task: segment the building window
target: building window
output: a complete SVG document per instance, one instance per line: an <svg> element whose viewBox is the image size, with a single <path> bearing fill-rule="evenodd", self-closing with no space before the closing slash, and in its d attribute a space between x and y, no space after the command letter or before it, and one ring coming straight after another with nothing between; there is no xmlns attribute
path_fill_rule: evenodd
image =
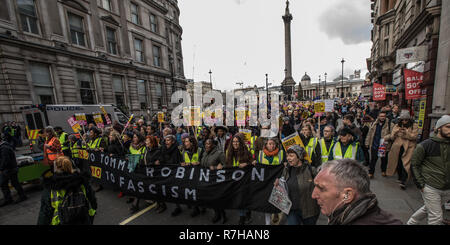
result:
<svg viewBox="0 0 450 245"><path fill-rule="evenodd" d="M158 33L158 24L156 15L152 14L150 14L150 27L152 32Z"/></svg>
<svg viewBox="0 0 450 245"><path fill-rule="evenodd" d="M147 99L146 82L145 80L137 80L138 95L139 99L140 107L142 110L146 110L148 106L146 105L148 104Z"/></svg>
<svg viewBox="0 0 450 245"><path fill-rule="evenodd" d="M113 85L114 93L116 101L116 104L121 110L126 111L125 94L124 86L123 84L123 80L121 76L113 76Z"/></svg>
<svg viewBox="0 0 450 245"><path fill-rule="evenodd" d="M80 92L82 104L97 104L95 93L95 87L93 78L93 74L92 72L84 71L78 71L77 75L80 86Z"/></svg>
<svg viewBox="0 0 450 245"><path fill-rule="evenodd" d="M385 39L387 40L384 40L384 56L388 56L389 54L389 39Z"/></svg>
<svg viewBox="0 0 450 245"><path fill-rule="evenodd" d="M37 16L36 11L35 4L34 0L17 0L17 3L20 15L21 22L22 26L22 30L25 32L31 32L29 33L39 34L37 20Z"/></svg>
<svg viewBox="0 0 450 245"><path fill-rule="evenodd" d="M138 14L139 9L138 5L134 3L131 3L131 7L130 5L131 11L131 19L132 23L137 24L138 26L139 22L139 12Z"/></svg>
<svg viewBox="0 0 450 245"><path fill-rule="evenodd" d="M52 79L49 67L49 65L41 63L30 63L30 69L31 73L32 83L34 87L33 90L38 100L38 104L53 104L55 103L53 91Z"/></svg>
<svg viewBox="0 0 450 245"><path fill-rule="evenodd" d="M388 37L389 37L390 29L390 25L388 24L386 25L385 26L385 35L383 36Z"/></svg>
<svg viewBox="0 0 450 245"><path fill-rule="evenodd" d="M158 109L161 109L162 107L162 100L163 102L162 97L163 96L162 89L162 84L160 83L156 83L155 85L156 89L155 92L157 93L155 93L157 100Z"/></svg>
<svg viewBox="0 0 450 245"><path fill-rule="evenodd" d="M177 60L178 64L178 74L182 74L183 72L183 67L182 60L178 58Z"/></svg>
<svg viewBox="0 0 450 245"><path fill-rule="evenodd" d="M101 0L102 2L102 7L107 10L110 11L112 11L112 5L111 0Z"/></svg>
<svg viewBox="0 0 450 245"><path fill-rule="evenodd" d="M72 44L75 44L81 46L86 46L85 40L85 36L83 22L83 18L77 15L70 13L68 14L69 20L70 30L71 40Z"/></svg>
<svg viewBox="0 0 450 245"><path fill-rule="evenodd" d="M154 45L153 48L153 60L154 66L160 67L162 66L161 61L161 48L158 46Z"/></svg>
<svg viewBox="0 0 450 245"><path fill-rule="evenodd" d="M136 61L144 63L145 62L144 58L144 54L143 41L141 39L135 38L134 42L135 50Z"/></svg>
<svg viewBox="0 0 450 245"><path fill-rule="evenodd" d="M117 47L116 34L116 30L107 27L106 29L107 45L108 53L115 55L117 55Z"/></svg>

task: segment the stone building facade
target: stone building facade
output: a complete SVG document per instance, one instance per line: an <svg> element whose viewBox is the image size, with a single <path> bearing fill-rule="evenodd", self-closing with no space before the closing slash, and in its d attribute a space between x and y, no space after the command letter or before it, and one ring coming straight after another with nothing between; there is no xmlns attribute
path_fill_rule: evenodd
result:
<svg viewBox="0 0 450 245"><path fill-rule="evenodd" d="M172 106L170 102L172 91L186 88L183 67L183 58L181 46L182 29L179 23L180 11L176 0L0 0L0 121L22 121L20 107L33 104L115 104L125 112L131 114L148 116L166 107L170 110Z"/></svg>
<svg viewBox="0 0 450 245"><path fill-rule="evenodd" d="M364 83L364 79L360 79L359 75L360 71L355 71L355 73L348 78L344 76L344 81L342 87L342 80L340 76L331 81L318 81L314 83L311 83L311 79L306 73L303 77L300 83L302 87L302 91L304 100L311 100L319 96L324 99L326 94L328 99L340 98L341 93L343 91L346 98L356 98L360 96L362 92L362 87Z"/></svg>
<svg viewBox="0 0 450 245"><path fill-rule="evenodd" d="M450 1L432 0L371 0L372 18L373 27L372 38L373 43L371 57L367 59L367 67L370 73L369 77L371 82L375 82L394 87L395 93L388 94L385 103L391 100L405 109L413 108L412 112L417 117L419 113L419 100L405 100L405 87L402 72L402 68L414 69L424 73L423 90L426 90L426 115L422 134L424 139L429 135L431 127L438 116L450 113L450 108L444 104L450 104L450 76L448 63L450 55L449 15L450 11ZM423 46L427 48L427 58L421 62L397 65L396 58L397 51L400 49Z"/></svg>

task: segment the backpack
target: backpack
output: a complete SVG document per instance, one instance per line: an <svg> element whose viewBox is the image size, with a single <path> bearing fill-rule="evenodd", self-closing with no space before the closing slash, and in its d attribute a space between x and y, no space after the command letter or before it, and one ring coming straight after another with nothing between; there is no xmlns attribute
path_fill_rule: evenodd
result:
<svg viewBox="0 0 450 245"><path fill-rule="evenodd" d="M75 190L67 191L59 208L59 215L60 223L63 225L85 224L89 224L89 203L81 187L80 187Z"/></svg>

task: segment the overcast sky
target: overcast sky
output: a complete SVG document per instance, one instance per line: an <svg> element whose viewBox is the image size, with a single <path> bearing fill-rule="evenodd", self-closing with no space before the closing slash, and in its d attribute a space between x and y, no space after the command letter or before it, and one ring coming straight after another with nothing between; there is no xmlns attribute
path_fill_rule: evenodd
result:
<svg viewBox="0 0 450 245"><path fill-rule="evenodd" d="M265 74L269 73L269 82L279 86L284 78L285 61L284 40L284 26L282 18L285 12L286 0L179 0L179 7L181 11L180 22L183 29L182 41L185 77L197 81L209 81L209 70L212 70L213 88L222 90L226 90L240 87L235 83L243 82L245 87L251 85L265 86ZM298 83L306 71L313 81L317 82L320 74L324 80L324 72L328 73L328 82L341 74L341 58L345 57L344 75L347 76L357 69L362 69L361 77L367 72L366 65L366 58L370 57L370 50L371 46L370 35L371 26L370 19L370 0L316 0L312 1L296 0L290 0L290 11L293 16L291 31L292 35L292 63L294 80Z"/></svg>

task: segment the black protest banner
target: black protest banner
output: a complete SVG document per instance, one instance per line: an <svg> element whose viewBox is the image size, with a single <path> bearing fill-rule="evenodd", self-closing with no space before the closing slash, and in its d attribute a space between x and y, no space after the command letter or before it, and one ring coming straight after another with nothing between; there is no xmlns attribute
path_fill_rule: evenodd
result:
<svg viewBox="0 0 450 245"><path fill-rule="evenodd" d="M212 170L198 166L189 166L185 167L177 165L147 166L138 166L134 172L130 173L128 169L128 161L125 159L113 158L103 153L91 152L87 160L92 172L93 179L102 184L116 187L128 195L148 200L155 200L220 209L244 209L268 213L279 213L278 209L268 202L276 178L280 177L284 166L249 166L245 168L231 168L220 170Z"/></svg>

